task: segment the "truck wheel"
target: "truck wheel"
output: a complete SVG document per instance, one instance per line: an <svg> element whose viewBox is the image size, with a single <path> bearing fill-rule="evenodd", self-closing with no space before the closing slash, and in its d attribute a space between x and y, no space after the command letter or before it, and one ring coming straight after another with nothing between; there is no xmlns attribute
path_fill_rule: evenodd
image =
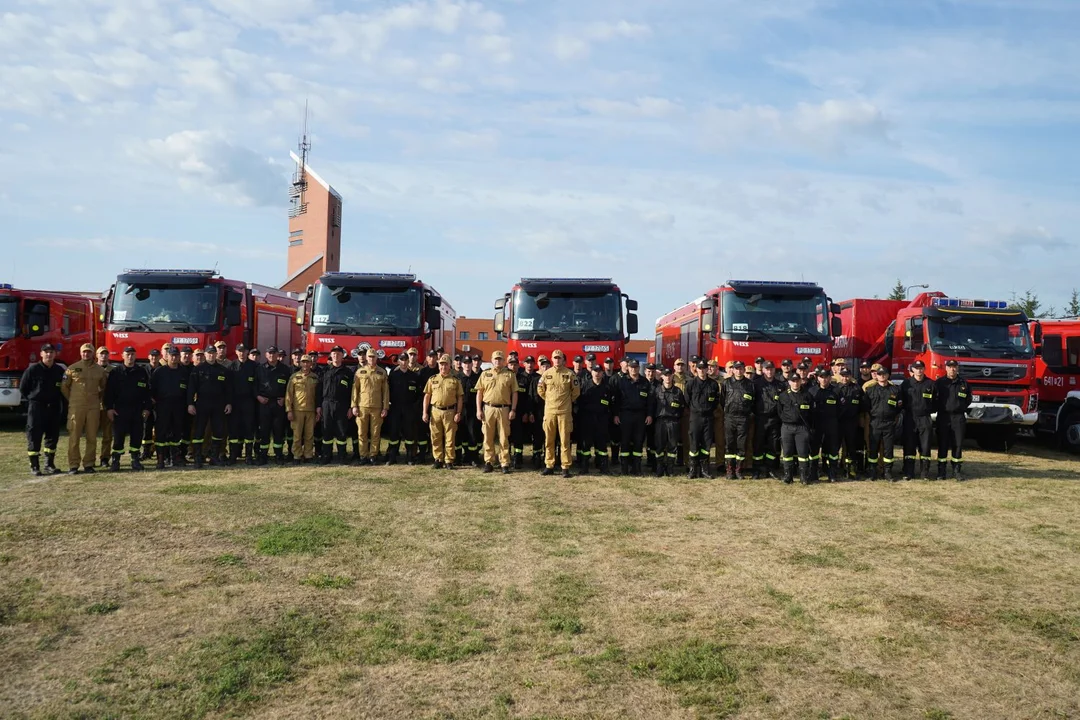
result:
<svg viewBox="0 0 1080 720"><path fill-rule="evenodd" d="M1066 413L1063 418L1058 432L1059 444L1061 449L1075 454L1080 454L1080 410L1073 410Z"/></svg>
<svg viewBox="0 0 1080 720"><path fill-rule="evenodd" d="M1015 427L1009 427L1005 428L985 428L977 436L976 441L980 449L992 452L1007 452L1015 445L1017 433Z"/></svg>

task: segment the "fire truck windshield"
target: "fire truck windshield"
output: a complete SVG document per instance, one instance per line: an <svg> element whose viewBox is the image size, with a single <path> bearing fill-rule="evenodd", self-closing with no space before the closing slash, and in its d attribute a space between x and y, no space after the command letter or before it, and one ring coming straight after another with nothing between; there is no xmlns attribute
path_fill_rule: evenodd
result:
<svg viewBox="0 0 1080 720"><path fill-rule="evenodd" d="M769 336L795 335L828 343L830 334L827 298L823 296L803 296L748 294L725 292L722 296L722 332L726 334L759 334ZM783 340L795 340L799 338L785 338Z"/></svg>
<svg viewBox="0 0 1080 720"><path fill-rule="evenodd" d="M111 325L122 328L142 325L154 331L162 329L162 325L168 326L183 325L188 332L205 332L214 329L218 320L221 301L221 287L217 285L208 285L201 287L164 287L144 288L118 281L112 300Z"/></svg>
<svg viewBox="0 0 1080 720"><path fill-rule="evenodd" d="M422 299L421 289L413 286L397 288L355 288L335 287L319 284L315 290L311 323L314 328L327 327L337 334L414 334L420 332Z"/></svg>
<svg viewBox="0 0 1080 720"><path fill-rule="evenodd" d="M5 298L0 299L0 341L12 339L18 335L18 329L17 314L18 304L15 299Z"/></svg>
<svg viewBox="0 0 1080 720"><path fill-rule="evenodd" d="M513 318L512 332L516 338L541 337L559 337L591 339L615 339L622 336L621 298L617 292L577 293L523 291L515 290L512 312Z"/></svg>
<svg viewBox="0 0 1080 720"><path fill-rule="evenodd" d="M1013 324L989 322L976 317L966 317L962 315L955 315L948 318L927 318L929 343L933 351L948 356L990 358L1032 358L1034 353L1027 325L1022 323Z"/></svg>

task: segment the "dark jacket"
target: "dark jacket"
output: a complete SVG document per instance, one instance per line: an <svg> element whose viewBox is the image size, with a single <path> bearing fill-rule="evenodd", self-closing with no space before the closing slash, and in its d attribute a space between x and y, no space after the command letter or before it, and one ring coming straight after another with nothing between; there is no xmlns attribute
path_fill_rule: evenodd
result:
<svg viewBox="0 0 1080 720"><path fill-rule="evenodd" d="M194 369L188 382L188 404L203 408L223 407L232 403L232 371L220 364L203 363Z"/></svg>
<svg viewBox="0 0 1080 720"><path fill-rule="evenodd" d="M618 379L616 384L619 407L619 413L630 412L636 412L647 413L650 409L650 399L652 392L652 385L643 376L639 375L636 381L632 380L628 374Z"/></svg>
<svg viewBox="0 0 1080 720"><path fill-rule="evenodd" d="M152 400L150 384L150 377L146 368L139 365L129 367L122 365L116 367L110 372L107 380L103 403L105 410L111 410L133 412L140 412L152 409Z"/></svg>
<svg viewBox="0 0 1080 720"><path fill-rule="evenodd" d="M739 379L732 377L725 380L721 386L720 398L724 409L725 417L749 417L753 412L755 405L755 390L753 381L746 377Z"/></svg>
<svg viewBox="0 0 1080 720"><path fill-rule="evenodd" d="M54 363L50 368L40 361L29 366L22 376L19 387L23 397L31 402L48 403L59 403L63 398L61 390L61 384L64 378L65 368L58 363Z"/></svg>
<svg viewBox="0 0 1080 720"><path fill-rule="evenodd" d="M712 378L699 379L695 376L687 380L685 390L685 404L691 412L707 415L711 415L719 402L720 394L719 384ZM658 387L656 391L662 389Z"/></svg>
<svg viewBox="0 0 1080 720"><path fill-rule="evenodd" d="M899 415L903 407L903 401L900 388L895 385L889 383L884 386L876 384L868 388L864 392L867 404L867 410L873 423L881 425L894 422Z"/></svg>
<svg viewBox="0 0 1080 720"><path fill-rule="evenodd" d="M256 395L272 399L284 399L289 379L292 373L284 363L279 362L273 366L268 363L259 364L256 381L258 387Z"/></svg>
<svg viewBox="0 0 1080 720"><path fill-rule="evenodd" d="M936 396L938 412L943 412L953 414L962 414L966 412L972 401L972 393L967 381L959 377L951 380L946 376L939 378L936 382Z"/></svg>
<svg viewBox="0 0 1080 720"><path fill-rule="evenodd" d="M918 381L913 377L906 378L901 384L900 388L904 404L904 413L913 417L927 417L936 411L936 387L934 382L925 376L922 380Z"/></svg>
<svg viewBox="0 0 1080 720"><path fill-rule="evenodd" d="M805 389L794 391L789 388L779 395L777 402L777 413L782 423L790 425L803 426L809 429L813 427L813 399Z"/></svg>
<svg viewBox="0 0 1080 720"><path fill-rule="evenodd" d="M649 414L656 420L680 420L688 404L683 391L673 383L669 389L662 386L656 387L652 396L652 408ZM686 389L690 390L690 382L688 381Z"/></svg>

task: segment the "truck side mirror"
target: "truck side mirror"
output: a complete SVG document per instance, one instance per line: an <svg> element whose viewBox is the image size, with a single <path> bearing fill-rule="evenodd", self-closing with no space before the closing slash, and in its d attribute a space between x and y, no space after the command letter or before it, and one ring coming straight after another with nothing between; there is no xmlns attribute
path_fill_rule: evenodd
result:
<svg viewBox="0 0 1080 720"><path fill-rule="evenodd" d="M242 295L231 289L227 289L225 300L225 312L224 325L227 327L235 327L241 325L242 321L241 313Z"/></svg>
<svg viewBox="0 0 1080 720"><path fill-rule="evenodd" d="M49 331L49 303L46 301L40 301L35 300L29 301L24 304L26 321L24 333L26 337L37 337L42 335Z"/></svg>
<svg viewBox="0 0 1080 720"><path fill-rule="evenodd" d="M439 330L442 326L441 321L441 314L438 306L433 305L429 305L426 315L427 326L429 331Z"/></svg>
<svg viewBox="0 0 1080 720"><path fill-rule="evenodd" d="M1035 324L1033 341L1036 346L1043 344L1043 332L1042 327L1040 322Z"/></svg>
<svg viewBox="0 0 1080 720"><path fill-rule="evenodd" d="M840 315L842 311L840 305L836 303L830 303L830 313L836 315Z"/></svg>
<svg viewBox="0 0 1080 720"><path fill-rule="evenodd" d="M442 305L442 300L441 296L437 295L431 295L428 300L430 308L440 308Z"/></svg>
<svg viewBox="0 0 1080 720"><path fill-rule="evenodd" d="M843 333L843 324L841 318L834 315L831 320L831 333L834 338L841 336Z"/></svg>
<svg viewBox="0 0 1080 720"><path fill-rule="evenodd" d="M500 313L495 314L493 321L494 328L494 332L500 334L504 331L504 317L502 312L498 312Z"/></svg>
<svg viewBox="0 0 1080 720"><path fill-rule="evenodd" d="M628 313L626 318L627 322L627 334L631 336L638 332L638 319L637 315L632 313Z"/></svg>
<svg viewBox="0 0 1080 720"><path fill-rule="evenodd" d="M626 309L629 311L638 311L638 301L628 298L626 300Z"/></svg>

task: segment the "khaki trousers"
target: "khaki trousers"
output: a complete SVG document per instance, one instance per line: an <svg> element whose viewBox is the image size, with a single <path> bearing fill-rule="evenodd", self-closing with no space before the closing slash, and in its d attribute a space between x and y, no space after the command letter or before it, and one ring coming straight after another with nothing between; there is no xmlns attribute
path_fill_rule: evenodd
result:
<svg viewBox="0 0 1080 720"><path fill-rule="evenodd" d="M297 411L293 410L294 419L291 425L293 432L293 458L314 458L314 430L316 413L312 411Z"/></svg>
<svg viewBox="0 0 1080 720"><path fill-rule="evenodd" d="M431 406L429 413L429 424L432 455L434 460L445 463L453 463L455 456L455 448L457 425L454 421L455 407L443 410Z"/></svg>
<svg viewBox="0 0 1080 720"><path fill-rule="evenodd" d="M571 452L571 434L573 426L573 419L570 413L553 414L546 411L543 422L543 426L545 437L545 460L547 468L554 468L555 462L555 446L556 434L558 434L561 445L561 463L564 470L568 469L572 466L573 456Z"/></svg>
<svg viewBox="0 0 1080 720"><path fill-rule="evenodd" d="M381 429L383 421L380 408L365 408L361 407L356 418L356 422L358 429L359 445L358 450L361 458L373 458L379 454L381 439Z"/></svg>
<svg viewBox="0 0 1080 720"><path fill-rule="evenodd" d="M67 428L69 433L68 440L68 460L70 468L77 468L81 463L83 467L95 467L97 459L97 435L101 413L99 404L95 403L92 407L80 408L73 405L69 405ZM80 458L79 442L84 436L86 440L85 449Z"/></svg>
<svg viewBox="0 0 1080 720"><path fill-rule="evenodd" d="M508 467L510 463L509 436L510 429L509 408L499 408L484 404L483 413L484 459L485 463L495 465L498 455L498 464L504 467Z"/></svg>

